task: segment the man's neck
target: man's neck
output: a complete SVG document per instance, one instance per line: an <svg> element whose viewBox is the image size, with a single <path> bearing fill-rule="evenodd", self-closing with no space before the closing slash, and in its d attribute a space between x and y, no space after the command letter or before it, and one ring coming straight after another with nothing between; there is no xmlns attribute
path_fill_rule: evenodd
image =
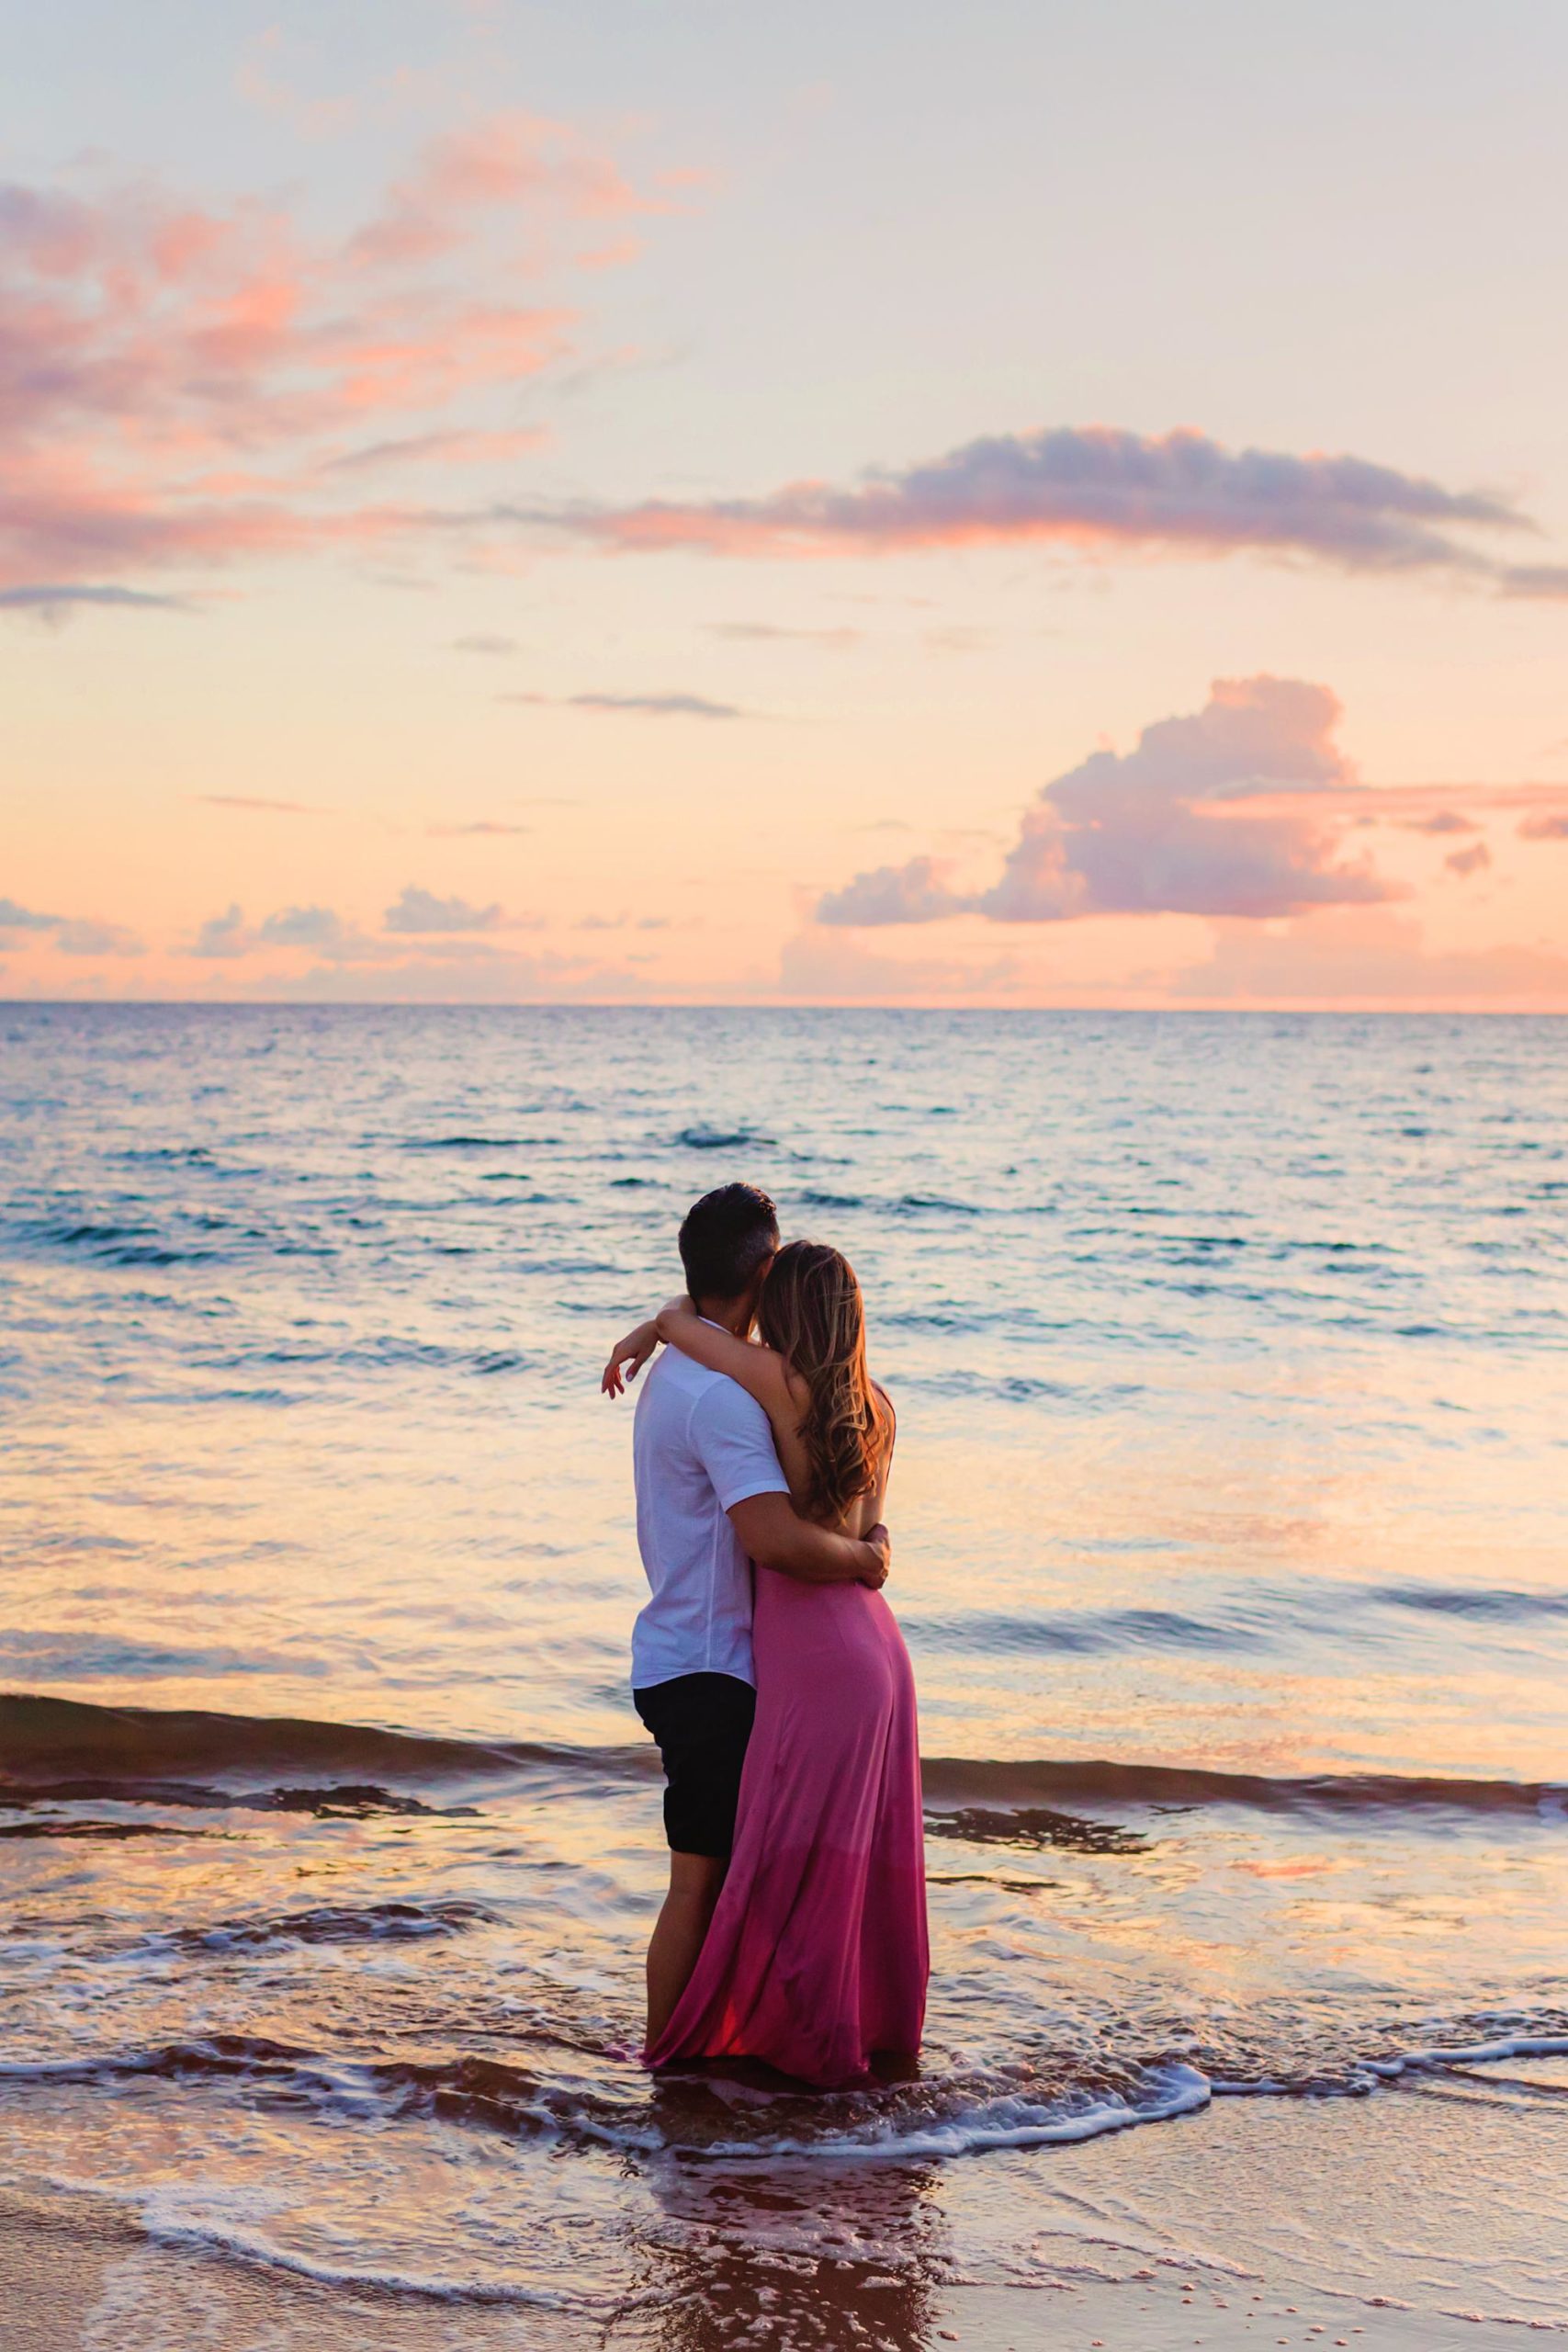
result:
<svg viewBox="0 0 1568 2352"><path fill-rule="evenodd" d="M729 1300L698 1299L694 1302L698 1316L739 1337L746 1338L750 1329L754 1312L750 1299L744 1297Z"/></svg>

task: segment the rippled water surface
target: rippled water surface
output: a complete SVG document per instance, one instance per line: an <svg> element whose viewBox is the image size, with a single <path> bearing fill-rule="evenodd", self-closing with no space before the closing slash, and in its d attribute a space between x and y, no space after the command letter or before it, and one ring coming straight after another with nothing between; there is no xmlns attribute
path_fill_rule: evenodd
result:
<svg viewBox="0 0 1568 2352"><path fill-rule="evenodd" d="M1568 1618L1562 1396L1568 1313L1562 1029L1548 1020L10 1007L1 1016L0 1269L5 1294L2 1718L0 2105L19 2174L125 2199L157 2229L310 2271L607 2312L683 2299L724 2260L727 2194L770 2213L777 2263L837 2262L867 2340L922 2343L922 2278L1030 2276L1030 2232L987 2233L940 2183L961 2154L992 2166L1015 2214L1073 2142L1228 2097L1460 2098L1545 2109L1568 2038L1565 1690ZM840 1242L866 1286L874 1363L900 1405L893 1587L921 1686L935 1969L930 2046L915 2078L824 2101L744 2083L649 2085L631 2064L640 1950L661 1871L657 1780L625 1690L626 1638L640 1591L629 1500L629 1415L595 1394L609 1340L677 1283L674 1227L695 1193L739 1175L774 1193L784 1228ZM1529 2257L1477 2245L1472 2262L1523 2317L1551 2305ZM788 2186L804 2156L833 2160L842 2194L804 2199Z"/></svg>

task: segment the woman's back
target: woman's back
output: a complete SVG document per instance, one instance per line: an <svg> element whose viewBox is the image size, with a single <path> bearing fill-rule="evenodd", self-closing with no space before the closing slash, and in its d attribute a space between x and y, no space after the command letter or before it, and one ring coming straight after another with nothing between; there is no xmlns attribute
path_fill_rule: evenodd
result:
<svg viewBox="0 0 1568 2352"><path fill-rule="evenodd" d="M884 1430L879 1446L873 1487L852 1498L837 1514L818 1515L808 1509L813 1483L812 1461L804 1430L811 1396L807 1382L785 1365L780 1389L764 1398L780 1463L789 1484L792 1501L803 1516L818 1517L843 1532L862 1539L882 1521L891 1466L896 1424L891 1402L878 1384L872 1384L883 1417Z"/></svg>

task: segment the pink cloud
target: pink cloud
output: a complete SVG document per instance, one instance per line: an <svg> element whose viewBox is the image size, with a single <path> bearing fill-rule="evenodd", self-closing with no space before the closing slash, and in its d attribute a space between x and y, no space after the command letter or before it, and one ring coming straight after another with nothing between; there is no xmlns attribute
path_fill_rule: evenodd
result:
<svg viewBox="0 0 1568 2352"><path fill-rule="evenodd" d="M994 884L968 896L949 888L943 869L927 856L860 875L818 907L818 921L840 927L927 922L966 912L1006 922L1057 922L1098 914L1183 912L1263 920L1317 905L1381 900L1398 893L1366 866L1341 862L1339 826L1311 805L1356 786L1355 773L1333 740L1341 707L1326 687L1260 675L1215 683L1202 710L1146 726L1131 752L1098 752L1043 788Z"/></svg>
<svg viewBox="0 0 1568 2352"><path fill-rule="evenodd" d="M374 269L426 260L452 251L464 241L467 222L474 213L548 209L566 220L605 220L667 208L637 193L609 160L591 151L571 126L508 109L446 133L429 143L411 174L394 187L382 211L357 234L351 248L354 260Z"/></svg>
<svg viewBox="0 0 1568 2352"><path fill-rule="evenodd" d="M1355 457L1228 449L1197 431L1181 429L1156 438L1100 425L989 435L907 469L873 469L849 488L807 480L758 498L682 503L655 501L613 510L581 509L532 517L620 551L686 549L738 558L865 556L975 545L1048 542L1085 549L1118 548L1214 557L1239 550L1305 557L1353 571L1438 571L1508 583L1512 594L1549 593L1544 571L1534 586L1453 536L1456 530L1520 531L1533 527L1511 503L1486 492L1453 492L1434 481Z"/></svg>
<svg viewBox="0 0 1568 2352"><path fill-rule="evenodd" d="M570 350L577 316L559 301L517 300L520 274L549 266L549 227L650 209L614 164L567 127L503 113L434 140L365 229L344 241L321 242L281 208L242 200L221 209L194 206L145 181L84 193L0 185L0 416L10 458L0 509L0 585L82 582L105 569L208 564L454 526L459 518L341 505L355 470L453 461L508 463L537 437L485 411ZM525 227L539 243L526 264L515 247Z"/></svg>
<svg viewBox="0 0 1568 2352"><path fill-rule="evenodd" d="M1489 869L1492 864L1491 854L1485 842L1476 842L1465 849L1450 853L1444 860L1445 867L1461 879Z"/></svg>
<svg viewBox="0 0 1568 2352"><path fill-rule="evenodd" d="M1530 841L1568 840L1568 811L1549 811L1522 820L1517 830L1520 838Z"/></svg>

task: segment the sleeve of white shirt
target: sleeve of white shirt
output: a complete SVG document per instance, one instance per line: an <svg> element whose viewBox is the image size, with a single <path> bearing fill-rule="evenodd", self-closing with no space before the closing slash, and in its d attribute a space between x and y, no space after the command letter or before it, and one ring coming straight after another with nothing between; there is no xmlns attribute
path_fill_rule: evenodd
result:
<svg viewBox="0 0 1568 2352"><path fill-rule="evenodd" d="M694 1405L689 1430L691 1442L710 1479L722 1508L727 1511L740 1502L763 1493L788 1493L788 1483L781 1468L767 1416L761 1405L735 1382L721 1377L706 1387Z"/></svg>

